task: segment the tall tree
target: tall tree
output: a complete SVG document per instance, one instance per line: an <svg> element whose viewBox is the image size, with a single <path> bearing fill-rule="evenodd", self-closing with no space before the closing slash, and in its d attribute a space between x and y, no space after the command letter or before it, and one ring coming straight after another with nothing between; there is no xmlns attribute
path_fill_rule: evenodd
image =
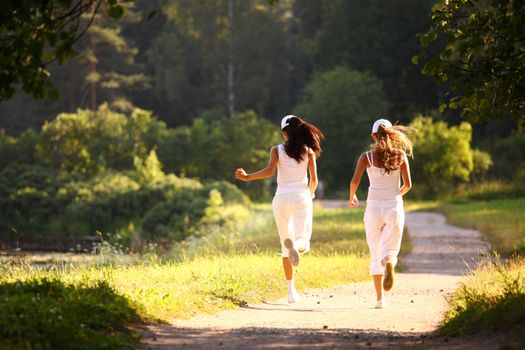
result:
<svg viewBox="0 0 525 350"><path fill-rule="evenodd" d="M405 120L415 111L430 110L438 106L437 88L433 85L431 79L423 77L411 62L411 56L419 51L419 45L416 35L430 25L429 17L434 0L405 0L393 1L371 0L297 0L294 10L294 16L298 24L299 43L312 57L313 71L327 70L339 65L345 65L356 70L373 72L384 84L384 90L390 104L390 113Z"/></svg>
<svg viewBox="0 0 525 350"><path fill-rule="evenodd" d="M133 11L132 4L127 5L127 11L119 21L115 21L109 17L104 9L105 4L101 4L94 18L92 12L87 13L80 19L81 27L87 28L84 34L74 45L76 58L61 65L53 62L47 69L50 75L50 82L60 94L56 100L50 101L46 99L36 100L21 91L17 91L9 101L0 102L0 126L6 129L9 133L14 134L21 132L28 127L39 128L45 120L49 120L61 112L73 112L78 108L86 108L97 109L99 105L108 102L112 108L123 111L131 110L135 104L132 97L148 88L148 79L143 72L143 65L136 62L135 57L138 51L133 41L128 37L124 36L122 32L127 26L134 25L138 20L138 14Z"/></svg>
<svg viewBox="0 0 525 350"><path fill-rule="evenodd" d="M326 138L322 145L325 151L319 161L320 171L320 178L333 190L345 189L347 185L356 161L360 153L367 148L370 138L370 129L373 121L384 115L389 107L382 89L382 83L370 73L363 73L340 66L326 72L315 74L311 81L306 85L302 100L295 110L297 114L314 123L322 130Z"/></svg>
<svg viewBox="0 0 525 350"><path fill-rule="evenodd" d="M170 115L173 123L188 123L205 110L217 108L229 114L237 110L253 109L260 115L283 113L290 108L288 82L290 72L286 54L287 44L285 14L281 9L284 5L269 7L266 1L258 0L224 0L209 2L198 2L187 0L170 0L162 9L168 20L163 32L155 41L148 54L150 64L155 70L153 81L156 93L167 103L160 113L165 116Z"/></svg>
<svg viewBox="0 0 525 350"><path fill-rule="evenodd" d="M433 77L436 82L443 84L448 88L447 100L442 109L449 107L453 109L460 108L464 117L474 121L481 121L510 116L523 125L525 120L525 2L520 0L448 0L439 2L432 11L432 25L421 38L422 51L413 58L413 62L424 61L423 73ZM434 42L444 42L444 46L439 54L433 54L431 50Z"/></svg>

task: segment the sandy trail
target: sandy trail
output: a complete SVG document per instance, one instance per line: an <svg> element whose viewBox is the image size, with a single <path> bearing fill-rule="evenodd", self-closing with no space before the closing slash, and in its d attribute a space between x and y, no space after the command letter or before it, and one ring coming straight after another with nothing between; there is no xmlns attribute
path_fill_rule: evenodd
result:
<svg viewBox="0 0 525 350"><path fill-rule="evenodd" d="M345 349L376 348L410 348L463 349L498 348L499 344L496 339L454 339L440 337L435 332L446 309L446 299L462 279L469 265L473 265L486 249L479 232L447 225L443 216L435 213L415 212L407 214L407 226L414 246L412 253L403 260L410 270L406 273L397 273L395 287L386 296L388 308L380 310L374 309L375 295L371 281L330 288L303 291L301 301L290 306L285 298L256 305L252 305L236 310L224 311L211 315L198 316L189 320L175 320L169 325L155 325L148 328L142 349ZM333 207L346 204L343 202L330 202L327 206Z"/></svg>

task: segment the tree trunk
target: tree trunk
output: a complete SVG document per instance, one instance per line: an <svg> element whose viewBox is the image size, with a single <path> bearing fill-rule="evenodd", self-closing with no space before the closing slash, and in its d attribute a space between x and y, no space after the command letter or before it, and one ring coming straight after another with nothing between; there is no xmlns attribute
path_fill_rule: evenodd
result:
<svg viewBox="0 0 525 350"><path fill-rule="evenodd" d="M233 50L233 39L234 5L234 0L228 0L228 7L229 29L230 29L229 34L228 62L227 71L228 98L228 112L231 117L235 112L235 94L234 87L235 89L234 79L234 73Z"/></svg>
<svg viewBox="0 0 525 350"><path fill-rule="evenodd" d="M92 80L90 83L91 106L92 111L97 109L97 99L96 82ZM95 73L96 71L96 62L94 58L95 57L97 56L95 55L96 49L96 44L95 40L92 35L91 37L90 44L91 48L91 52L93 57L90 63L90 69L91 73ZM92 8L92 15L94 16L97 10L97 5L93 3Z"/></svg>

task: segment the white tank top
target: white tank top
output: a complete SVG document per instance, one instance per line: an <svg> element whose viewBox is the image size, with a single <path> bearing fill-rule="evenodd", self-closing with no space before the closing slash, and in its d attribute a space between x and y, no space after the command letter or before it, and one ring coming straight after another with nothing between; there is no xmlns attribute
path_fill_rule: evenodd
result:
<svg viewBox="0 0 525 350"><path fill-rule="evenodd" d="M294 159L288 156L282 143L278 147L278 157L277 168L278 172L277 179L277 185L278 183L276 194L280 194L296 192L309 192L308 183L307 171L308 165L308 155L305 154L302 161L298 162Z"/></svg>
<svg viewBox="0 0 525 350"><path fill-rule="evenodd" d="M367 169L370 184L368 192L367 202L380 201L402 201L402 197L400 194L400 168L387 174L385 169L374 166L373 159L373 152L365 152L370 165Z"/></svg>

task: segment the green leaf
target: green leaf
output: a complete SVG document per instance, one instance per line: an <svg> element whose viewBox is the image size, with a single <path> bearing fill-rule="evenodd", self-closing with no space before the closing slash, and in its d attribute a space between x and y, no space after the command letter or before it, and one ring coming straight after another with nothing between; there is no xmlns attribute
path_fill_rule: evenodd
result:
<svg viewBox="0 0 525 350"><path fill-rule="evenodd" d="M444 103L439 106L439 111L440 113L444 113L445 109L446 111L447 105L448 104Z"/></svg>
<svg viewBox="0 0 525 350"><path fill-rule="evenodd" d="M412 55L411 61L414 65L418 65L419 63L419 55L414 55L413 57Z"/></svg>

